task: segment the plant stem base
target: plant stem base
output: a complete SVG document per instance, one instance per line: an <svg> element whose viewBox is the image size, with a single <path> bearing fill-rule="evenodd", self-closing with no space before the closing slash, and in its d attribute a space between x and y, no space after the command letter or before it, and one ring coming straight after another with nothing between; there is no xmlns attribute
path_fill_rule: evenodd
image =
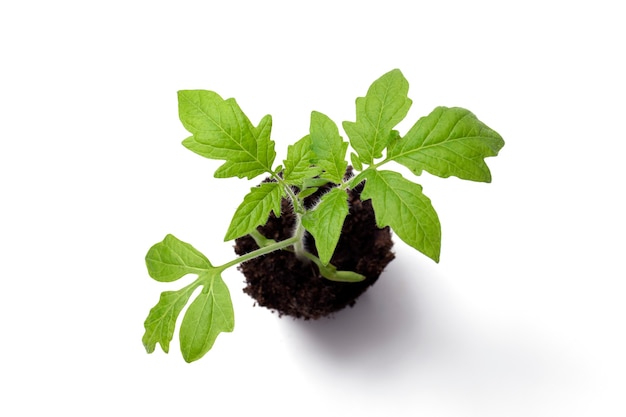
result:
<svg viewBox="0 0 626 417"><path fill-rule="evenodd" d="M391 233L388 227L381 229L376 226L374 212L371 206L371 201L360 201L360 195L363 185L361 184L352 190L348 190L350 212L343 226L342 234L331 262L339 270L350 270L366 276L366 280L356 283L333 282L321 276L315 264L305 259L299 259L292 251L280 250L243 263L239 267L246 279L246 286L243 291L256 300L256 304L266 307L281 315L287 315L307 320L324 317L355 304L357 298L376 281L385 267L393 258ZM267 224L257 230L267 238L279 241L292 237L295 220L290 204L287 200L283 200L281 217L277 218L272 214ZM249 234L236 240L235 251L239 256L259 248L254 240ZM313 238L307 234L304 241L306 249L317 255ZM304 202L308 205L314 204L324 190L319 191Z"/></svg>

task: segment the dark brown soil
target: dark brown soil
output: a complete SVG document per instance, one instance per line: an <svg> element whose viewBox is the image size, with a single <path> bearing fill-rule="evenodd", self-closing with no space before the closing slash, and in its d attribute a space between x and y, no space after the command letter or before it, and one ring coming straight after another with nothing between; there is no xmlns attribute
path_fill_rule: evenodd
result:
<svg viewBox="0 0 626 417"><path fill-rule="evenodd" d="M277 251L241 264L239 268L246 278L245 292L255 299L257 304L276 311L281 315L289 315L297 318L316 319L330 314L349 306L353 306L357 297L376 281L387 264L393 259L391 233L388 227L380 229L376 226L374 214L370 201L360 201L360 195L363 185L361 184L353 190L348 190L350 211L344 223L342 234L331 262L339 270L351 270L366 276L366 280L356 283L345 283L331 281L321 276L315 264L298 259L293 252L285 250ZM283 200L281 217L277 218L272 214L266 225L257 229L266 237L278 241L291 237L293 232L295 217L287 200ZM240 255L256 250L258 246L252 237L246 236L236 239L235 252ZM305 238L305 247L317 256L313 237L308 234ZM307 205L313 205L320 194L315 194L306 200Z"/></svg>

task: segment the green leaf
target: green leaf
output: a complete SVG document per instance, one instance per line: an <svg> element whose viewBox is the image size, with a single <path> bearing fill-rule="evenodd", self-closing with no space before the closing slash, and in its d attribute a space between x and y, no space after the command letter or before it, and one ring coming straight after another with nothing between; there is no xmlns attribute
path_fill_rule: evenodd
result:
<svg viewBox="0 0 626 417"><path fill-rule="evenodd" d="M302 255L306 258L310 260L317 266L319 271L322 276L332 281L343 282L359 282L364 280L367 278L363 275L352 271L341 270L337 270L335 266L330 263L323 264L320 258L308 252L304 251Z"/></svg>
<svg viewBox="0 0 626 417"><path fill-rule="evenodd" d="M393 135L393 129L406 115L412 103L407 96L409 85L399 69L395 69L382 76L371 85L365 97L359 97L356 101L356 122L344 122L343 126L350 140L352 146L359 155L361 163L372 164L374 159L382 157L382 152L387 146Z"/></svg>
<svg viewBox="0 0 626 417"><path fill-rule="evenodd" d="M404 137L393 141L389 147L387 158L404 165L418 176L423 169L434 175L442 177L456 176L462 179L485 182L491 182L491 173L483 158L497 155L500 149L504 146L504 142L500 135L478 120L474 114L464 108L454 108L438 107L427 116L419 119Z"/></svg>
<svg viewBox="0 0 626 417"><path fill-rule="evenodd" d="M270 172L275 157L274 142L270 140L270 135L272 123L271 116L267 115L261 121L258 127L254 127L233 98L224 100L215 92L203 90L184 90L178 92L179 113L180 119L186 129L194 135L183 141L183 145L194 152L207 158L227 161L214 173L216 177L223 178L236 176L240 178L246 177L251 179L265 172Z"/></svg>
<svg viewBox="0 0 626 417"><path fill-rule="evenodd" d="M326 278L332 281L339 282L360 282L366 279L365 276L352 271L338 270L331 263L325 265L320 262L316 262L321 275Z"/></svg>
<svg viewBox="0 0 626 417"><path fill-rule="evenodd" d="M144 323L145 331L142 341L147 352L153 353L158 342L165 353L169 353L169 344L173 337L176 321L180 313L186 304L197 285L190 285L178 291L168 291L161 293L159 301L150 311L148 316Z"/></svg>
<svg viewBox="0 0 626 417"><path fill-rule="evenodd" d="M311 114L310 129L310 135L312 142L312 147L313 151L317 157L317 165L325 171L322 177L332 182L337 184L341 183L345 174L347 163L345 159L348 143L343 141L336 125L332 120L325 115L321 113L313 111Z"/></svg>
<svg viewBox="0 0 626 417"><path fill-rule="evenodd" d="M339 188L333 188L330 192L326 193L321 199L319 203L312 211L308 211L302 218L302 223L307 231L313 235L320 259L324 265L329 263L340 237L344 221L349 211L347 200L347 193Z"/></svg>
<svg viewBox="0 0 626 417"><path fill-rule="evenodd" d="M438 217L428 197L423 194L421 186L403 178L401 174L389 171L379 171L372 169L368 169L359 176L366 179L365 187L361 195L362 200L371 199L375 213L377 225L381 227L390 226L393 230L403 241L437 262L439 261L441 238L441 229Z"/></svg>
<svg viewBox="0 0 626 417"><path fill-rule="evenodd" d="M357 154L353 153L351 153L351 158L352 166L358 171L362 171L363 169L362 163L361 163Z"/></svg>
<svg viewBox="0 0 626 417"><path fill-rule="evenodd" d="M174 281L190 273L199 274L212 267L208 259L199 251L189 244L178 239L169 233L163 241L158 243L151 247L147 254L145 259L147 268L150 276L154 279L161 282L169 282Z"/></svg>
<svg viewBox="0 0 626 417"><path fill-rule="evenodd" d="M329 183L330 182L326 179L320 178L310 178L304 180L303 185L304 188L313 187L321 187Z"/></svg>
<svg viewBox="0 0 626 417"><path fill-rule="evenodd" d="M234 326L234 315L229 292L220 275L222 268L214 268L205 256L187 243L183 242L171 235L167 235L165 239L151 248L146 257L146 261L150 275L160 281L172 281L190 273L198 274L198 278L194 282L178 291L166 291L161 294L159 302L153 307L144 323L145 331L142 341L148 353L153 353L158 342L166 353L169 351L169 345L172 338L177 318L196 288L200 286L204 287L202 293L193 301L183 319L180 336L183 355L188 362L198 359L210 349L219 333L223 331L232 331Z"/></svg>
<svg viewBox="0 0 626 417"><path fill-rule="evenodd" d="M263 183L259 186L251 188L250 193L245 196L243 201L236 211L233 217L225 237L225 242L239 237L248 234L258 226L266 223L272 210L277 217L281 215L281 202L283 194L283 189L281 185L275 182Z"/></svg>
<svg viewBox="0 0 626 417"><path fill-rule="evenodd" d="M302 191L298 193L298 197L301 201L302 200L311 195L315 194L318 190L320 188L316 187L312 187L310 188L306 188L302 190Z"/></svg>
<svg viewBox="0 0 626 417"><path fill-rule="evenodd" d="M314 166L316 156L312 148L310 135L307 135L292 145L288 146L287 157L284 161L285 168L283 178L287 184L295 185L301 187L304 180L310 178L314 177L320 174L321 168Z"/></svg>
<svg viewBox="0 0 626 417"><path fill-rule="evenodd" d="M229 291L219 274L214 274L210 283L192 303L189 307L184 316L179 334L181 349L185 361L190 362L200 359L211 349L218 335L222 332L231 332L234 328L234 313Z"/></svg>

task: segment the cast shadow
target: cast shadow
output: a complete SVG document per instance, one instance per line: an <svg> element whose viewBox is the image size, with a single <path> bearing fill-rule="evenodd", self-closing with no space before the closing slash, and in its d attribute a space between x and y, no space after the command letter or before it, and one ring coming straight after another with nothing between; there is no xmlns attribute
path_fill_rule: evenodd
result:
<svg viewBox="0 0 626 417"><path fill-rule="evenodd" d="M302 362L327 375L350 375L353 380L369 380L373 377L392 384L405 380L427 380L429 385L474 398L490 399L494 394L505 400L518 398L518 392L525 392L529 397L538 399L547 392L557 396L561 391L580 392L585 371L560 357L561 348L531 333L515 331L494 321L474 316L471 309L459 303L459 298L446 286L450 283L436 271L437 266L415 265L399 258L392 262L376 284L360 297L353 308L342 311L333 318L314 321L291 320L284 328L298 356L305 358Z"/></svg>
<svg viewBox="0 0 626 417"><path fill-rule="evenodd" d="M436 277L428 276L433 271L426 268L419 268L396 259L387 268L376 283L361 296L354 307L343 310L331 317L313 321L293 320L286 330L296 336L297 348L307 350L311 355L323 355L326 361L337 362L344 368L353 364L361 368L366 367L389 371L406 361L406 356L414 356L418 350L428 344L429 332L434 314L431 308L442 297L433 293L437 289L428 284ZM426 321L431 321L426 327Z"/></svg>

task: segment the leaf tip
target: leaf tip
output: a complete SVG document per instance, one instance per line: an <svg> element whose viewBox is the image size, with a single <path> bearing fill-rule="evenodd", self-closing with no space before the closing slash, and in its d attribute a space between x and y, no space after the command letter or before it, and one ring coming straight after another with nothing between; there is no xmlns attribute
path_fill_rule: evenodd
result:
<svg viewBox="0 0 626 417"><path fill-rule="evenodd" d="M155 350L155 345L152 345L144 341L143 340L143 345L147 353L150 354L154 352Z"/></svg>
<svg viewBox="0 0 626 417"><path fill-rule="evenodd" d="M431 254L428 254L429 258L431 258L434 262L438 264L440 262L441 248L440 241L440 237L439 240L439 245L436 246Z"/></svg>

